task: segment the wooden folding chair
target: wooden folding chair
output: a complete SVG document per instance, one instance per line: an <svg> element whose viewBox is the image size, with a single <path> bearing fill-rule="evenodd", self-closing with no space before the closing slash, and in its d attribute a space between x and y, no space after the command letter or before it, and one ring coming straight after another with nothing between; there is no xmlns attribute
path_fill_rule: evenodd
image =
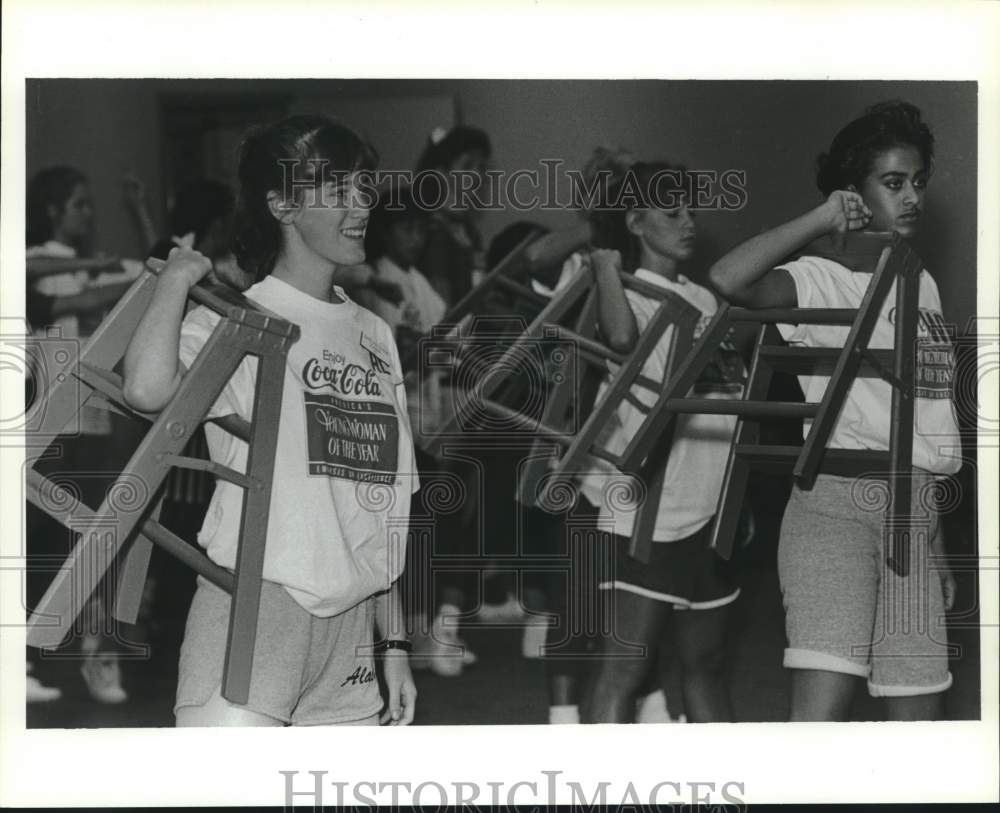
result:
<svg viewBox="0 0 1000 813"><path fill-rule="evenodd" d="M583 474L587 456L598 457L620 468L621 456L597 445L600 433L634 385L658 392L669 379L674 365L689 352L701 311L672 292L622 273L623 286L661 302L630 354L624 355L611 350L596 337L596 294L592 274L585 270L552 298L528 327L467 391L459 393L453 418L436 434L435 447L440 451L445 443L459 443L468 437L465 427L476 422L474 415L494 415L513 431L519 430L534 438L534 447L519 479L518 498L525 504L545 503L557 484L571 481ZM546 340L559 342L564 358L561 372L549 390L541 420L517 412L494 398L513 370L544 363L533 349ZM647 498L639 509L630 554L648 562L658 500ZM670 441L668 433L661 433L651 456L644 460L639 473L646 481L649 495L658 495L663 481ZM599 379L606 377L609 362L618 366L600 397L592 405L575 400L581 390L580 361L597 371ZM640 373L646 360L670 326L674 326L666 374L663 381L651 381ZM459 336L436 336L443 346L463 341ZM545 380L544 368L528 378ZM439 345L430 345L432 353Z"/></svg>
<svg viewBox="0 0 1000 813"><path fill-rule="evenodd" d="M471 320L478 314L482 314L490 297L499 292L512 294L539 311L548 303L548 299L517 279L523 274L524 251L544 232L540 230L526 236L488 272L485 278L447 311L434 335L438 338L449 340L464 336ZM420 351L419 346L415 346L401 358L403 370L410 370L415 362Z"/></svg>
<svg viewBox="0 0 1000 813"><path fill-rule="evenodd" d="M85 404L101 405L151 425L96 511L81 503L69 491L32 468L46 448L28 441L27 495L34 505L78 534L78 541L28 621L28 645L53 649L61 643L97 586L124 549L113 615L124 622L135 623L153 544L157 544L233 596L222 689L225 698L241 705L247 702L257 623L272 479L287 352L299 336L299 328L223 287L194 286L189 298L220 315L220 321L189 370L185 374L173 399L158 415L136 412L123 399L121 378L112 370L122 360L130 339L151 300L162 261L150 260L147 271L133 284L79 354L71 351L43 391L38 435L46 445L65 431ZM235 572L217 566L199 549L178 538L154 519L165 478L173 467L205 471L245 489ZM249 445L247 471L238 472L210 461L182 456L182 451L242 361L249 355L258 359L252 423L230 415L214 422Z"/></svg>
<svg viewBox="0 0 1000 813"><path fill-rule="evenodd" d="M890 487L887 560L894 572L905 575L908 569L914 397L914 350L917 333L919 277L923 264L904 240L894 233L858 233L851 236L841 257L855 267L873 270L871 282L858 309L765 309L721 308L665 389L621 458L624 471L640 471L652 444L672 426L675 415L686 413L732 414L739 417L713 532L713 544L722 556L730 556L748 476L751 470L791 471L801 488L811 489L819 472L846 475L888 476ZM880 376L892 386L890 451L831 450L826 447L853 381L859 376ZM717 345L735 321L760 325L743 400L729 401L685 397ZM775 369L801 374L829 375L830 381L821 401L810 403L764 401ZM842 348L803 348L784 346L775 324L838 324L851 327ZM802 446L760 445L760 420L770 418L801 418L813 421ZM880 311L895 279L897 285L894 351L870 349L868 345Z"/></svg>

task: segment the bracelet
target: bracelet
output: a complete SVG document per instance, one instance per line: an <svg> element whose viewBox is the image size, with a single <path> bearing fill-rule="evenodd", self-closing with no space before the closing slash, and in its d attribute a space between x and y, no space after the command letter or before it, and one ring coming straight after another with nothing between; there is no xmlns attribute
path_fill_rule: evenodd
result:
<svg viewBox="0 0 1000 813"><path fill-rule="evenodd" d="M398 649L408 653L412 650L412 645L410 641L403 639L387 639L376 643L375 648L375 653L382 653L390 649Z"/></svg>

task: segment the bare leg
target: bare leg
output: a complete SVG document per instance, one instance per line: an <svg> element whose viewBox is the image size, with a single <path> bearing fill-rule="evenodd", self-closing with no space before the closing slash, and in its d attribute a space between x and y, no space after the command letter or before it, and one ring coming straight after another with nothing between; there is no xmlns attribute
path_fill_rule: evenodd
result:
<svg viewBox="0 0 1000 813"><path fill-rule="evenodd" d="M176 711L176 727L280 727L285 725L281 720L249 710L241 706L231 703L221 696L221 685L203 706L185 706Z"/></svg>
<svg viewBox="0 0 1000 813"><path fill-rule="evenodd" d="M824 670L792 669L792 687L790 720L794 722L805 721L845 721L849 719L852 701L859 682L861 678L849 674Z"/></svg>
<svg viewBox="0 0 1000 813"><path fill-rule="evenodd" d="M889 697L885 698L886 713L889 720L896 721L916 721L937 720L942 718L943 710L943 693L900 697Z"/></svg>
<svg viewBox="0 0 1000 813"><path fill-rule="evenodd" d="M564 674L556 674L549 677L549 704L553 706L570 705L578 705L578 700L577 681L575 676Z"/></svg>
<svg viewBox="0 0 1000 813"><path fill-rule="evenodd" d="M682 685L686 712L690 722L732 722L732 712L726 678L725 659L725 637L728 606L713 609L677 611L673 613L673 626L676 649L681 662L683 673Z"/></svg>
<svg viewBox="0 0 1000 813"><path fill-rule="evenodd" d="M597 668L582 718L587 722L621 723L634 721L635 694L649 670L656 648L656 642L668 619L672 608L668 603L646 598L624 590L614 590L612 634L602 642L602 657Z"/></svg>

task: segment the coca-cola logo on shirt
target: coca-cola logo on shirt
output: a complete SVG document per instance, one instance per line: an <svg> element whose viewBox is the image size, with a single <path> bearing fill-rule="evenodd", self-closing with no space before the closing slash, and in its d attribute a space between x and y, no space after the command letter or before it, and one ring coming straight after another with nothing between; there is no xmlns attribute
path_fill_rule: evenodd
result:
<svg viewBox="0 0 1000 813"><path fill-rule="evenodd" d="M304 383L311 389L329 388L332 392L344 395L356 396L360 395L376 397L381 395L381 390L376 372L353 362L347 364L342 354L334 354L324 351L324 359L310 358L303 367L302 376Z"/></svg>

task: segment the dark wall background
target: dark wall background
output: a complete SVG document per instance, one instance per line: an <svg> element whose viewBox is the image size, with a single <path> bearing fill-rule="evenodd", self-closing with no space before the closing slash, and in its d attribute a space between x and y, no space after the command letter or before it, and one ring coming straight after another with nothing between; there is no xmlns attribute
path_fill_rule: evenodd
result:
<svg viewBox="0 0 1000 813"><path fill-rule="evenodd" d="M407 168L427 136L429 122L441 117L443 127L456 120L483 127L493 137L495 169L538 168L541 158L560 158L570 167L580 167L596 145L622 145L647 158L663 158L706 170L742 169L747 173L748 202L742 211L703 213L699 219L701 268L738 241L820 202L813 181L813 162L839 128L869 104L886 98L902 97L920 106L937 137L937 162L918 248L941 290L946 314L962 331L976 311L977 84L971 82L684 81L425 80L231 80L29 80L27 98L27 173L56 162L76 164L91 176L98 210L98 248L137 256L143 250L121 198L120 175L130 167L144 177L155 215L162 220L169 179L164 177L162 99L190 94L287 95L290 111L309 107L366 119L352 123L368 131L387 164ZM515 220L530 217L554 228L574 222L568 211L506 212L486 213L482 227L487 238Z"/></svg>

